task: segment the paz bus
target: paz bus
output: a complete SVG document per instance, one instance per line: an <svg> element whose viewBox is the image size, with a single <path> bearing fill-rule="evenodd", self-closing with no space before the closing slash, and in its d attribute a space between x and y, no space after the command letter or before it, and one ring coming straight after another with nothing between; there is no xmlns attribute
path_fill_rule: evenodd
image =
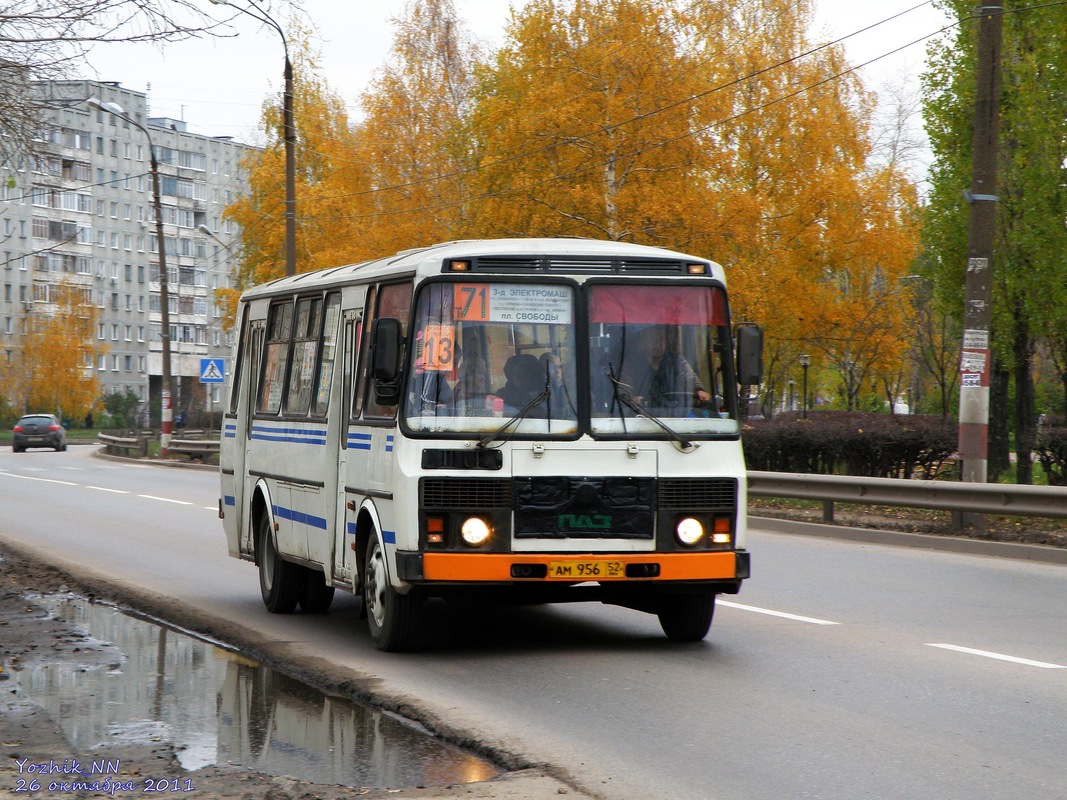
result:
<svg viewBox="0 0 1067 800"><path fill-rule="evenodd" d="M221 511L229 555L256 563L263 602L272 613L323 613L338 587L358 595L375 646L388 651L418 648L423 604L436 598L539 603L591 600L655 614L666 637L683 641L702 640L710 629L718 593L735 594L750 571L746 535L746 475L740 439L739 386L760 382L763 332L756 325L731 325L723 267L713 261L657 248L614 242L560 238L457 241L401 252L391 257L282 278L250 289L240 298L221 449Z"/></svg>

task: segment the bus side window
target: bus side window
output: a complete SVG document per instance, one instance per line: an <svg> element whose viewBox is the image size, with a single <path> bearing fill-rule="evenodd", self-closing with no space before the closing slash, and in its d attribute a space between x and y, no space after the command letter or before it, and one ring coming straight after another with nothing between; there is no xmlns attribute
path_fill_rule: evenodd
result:
<svg viewBox="0 0 1067 800"><path fill-rule="evenodd" d="M316 391L312 413L318 416L323 416L327 413L336 358L340 302L340 293L331 293L327 298L324 320L318 377L316 385Z"/></svg>
<svg viewBox="0 0 1067 800"><path fill-rule="evenodd" d="M374 318L374 310L377 294L375 287L371 287L368 292L363 320L357 323L356 334L356 347L352 354L354 358L358 352L358 370L354 384L354 391L352 401L351 420L358 419L362 411L366 388L366 382L368 370L369 338L363 335L364 331L369 330L369 326Z"/></svg>
<svg viewBox="0 0 1067 800"><path fill-rule="evenodd" d="M290 354L291 367L289 373L288 389L285 397L284 410L286 414L306 415L309 411L321 330L321 297L299 298L296 308L296 322Z"/></svg>
<svg viewBox="0 0 1067 800"><path fill-rule="evenodd" d="M245 305L242 316L242 320L239 332L239 343L236 351L237 355L236 363L231 374L231 383L230 387L231 393L228 409L230 414L237 414L243 377L242 372L247 357L245 351L250 345L251 340L249 326L249 306Z"/></svg>
<svg viewBox="0 0 1067 800"><path fill-rule="evenodd" d="M383 285L379 291L376 319L393 318L399 320L403 337L407 336L408 321L412 295L412 285L408 283ZM369 380L367 388L367 401L365 411L365 417L394 418L398 407L394 404L384 404L378 401L373 380ZM365 366L361 366L361 381L366 379ZM374 329L372 325L364 329L368 331Z"/></svg>
<svg viewBox="0 0 1067 800"><path fill-rule="evenodd" d="M292 325L293 307L292 301L286 301L272 305L269 316L265 365L263 371L256 408L259 413L277 413L281 405L282 395L289 354L289 344Z"/></svg>

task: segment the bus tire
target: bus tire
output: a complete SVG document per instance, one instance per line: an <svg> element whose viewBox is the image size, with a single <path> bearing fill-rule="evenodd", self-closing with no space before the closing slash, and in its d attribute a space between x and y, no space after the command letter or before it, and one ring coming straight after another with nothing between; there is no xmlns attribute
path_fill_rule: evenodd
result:
<svg viewBox="0 0 1067 800"><path fill-rule="evenodd" d="M395 652L411 649L417 643L417 632L421 602L418 598L399 594L390 583L384 554L376 536L372 535L369 539L364 567L363 598L370 635L376 647L382 651Z"/></svg>
<svg viewBox="0 0 1067 800"><path fill-rule="evenodd" d="M684 642L702 641L709 632L714 615L716 595L712 593L705 594L689 594L667 595L660 597L657 604L657 614L661 627L668 638L673 641Z"/></svg>
<svg viewBox="0 0 1067 800"><path fill-rule="evenodd" d="M303 579L299 594L299 604L302 612L312 614L318 614L327 612L331 606L335 591L333 586L326 585L324 573L314 569L304 568Z"/></svg>
<svg viewBox="0 0 1067 800"><path fill-rule="evenodd" d="M302 581L302 567L284 560L277 551L268 516L262 513L258 521L259 533L258 562L261 593L264 604L269 612L285 614L292 613L295 609L299 599Z"/></svg>

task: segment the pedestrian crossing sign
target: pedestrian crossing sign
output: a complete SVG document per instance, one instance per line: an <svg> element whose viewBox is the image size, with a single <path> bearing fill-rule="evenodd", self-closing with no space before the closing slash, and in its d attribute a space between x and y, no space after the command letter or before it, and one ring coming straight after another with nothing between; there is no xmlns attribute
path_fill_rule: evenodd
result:
<svg viewBox="0 0 1067 800"><path fill-rule="evenodd" d="M224 359L220 358L202 358L200 365L200 383L224 383L225 379L225 368Z"/></svg>

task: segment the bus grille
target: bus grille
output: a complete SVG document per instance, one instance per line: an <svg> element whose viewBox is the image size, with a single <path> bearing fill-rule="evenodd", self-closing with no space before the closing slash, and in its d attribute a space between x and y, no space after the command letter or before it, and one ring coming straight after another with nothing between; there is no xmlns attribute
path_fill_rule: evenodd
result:
<svg viewBox="0 0 1067 800"><path fill-rule="evenodd" d="M734 509L736 504L737 490L737 480L730 478L717 479L659 479L658 495L660 507L666 509L719 510Z"/></svg>
<svg viewBox="0 0 1067 800"><path fill-rule="evenodd" d="M461 478L456 479L444 478L424 478L421 483L421 506L426 509L469 509L510 508L512 504L512 482L508 479L489 479L481 480Z"/></svg>

